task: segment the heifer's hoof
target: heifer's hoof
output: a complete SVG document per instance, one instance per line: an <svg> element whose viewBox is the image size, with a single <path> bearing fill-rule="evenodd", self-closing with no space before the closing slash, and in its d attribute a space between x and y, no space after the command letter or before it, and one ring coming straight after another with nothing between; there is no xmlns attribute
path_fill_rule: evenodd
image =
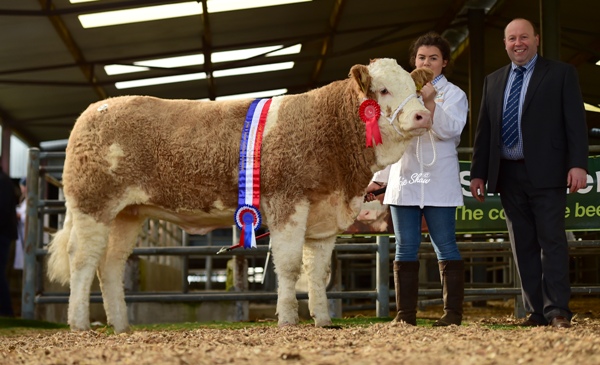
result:
<svg viewBox="0 0 600 365"><path fill-rule="evenodd" d="M70 330L73 332L81 332L88 331L92 328L88 325L87 327L83 326L78 326L70 325Z"/></svg>
<svg viewBox="0 0 600 365"><path fill-rule="evenodd" d="M89 331L91 329L89 321L88 323L81 323L77 324L69 323L69 326L73 332Z"/></svg>
<svg viewBox="0 0 600 365"><path fill-rule="evenodd" d="M129 326L123 327L117 327L113 326L113 329L115 334L119 334L131 332L131 328Z"/></svg>
<svg viewBox="0 0 600 365"><path fill-rule="evenodd" d="M333 325L331 319L315 319L315 327L329 327Z"/></svg>
<svg viewBox="0 0 600 365"><path fill-rule="evenodd" d="M298 325L299 321L300 320L293 321L295 320L279 320L278 323L278 327L281 327L294 326Z"/></svg>

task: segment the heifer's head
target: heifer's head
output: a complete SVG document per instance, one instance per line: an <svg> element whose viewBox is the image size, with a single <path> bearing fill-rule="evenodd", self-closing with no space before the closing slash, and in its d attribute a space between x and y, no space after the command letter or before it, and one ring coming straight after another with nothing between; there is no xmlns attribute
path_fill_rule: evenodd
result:
<svg viewBox="0 0 600 365"><path fill-rule="evenodd" d="M375 144L377 163L381 167L398 161L402 154L410 138L423 134L431 127L430 113L418 98L417 91L417 85L420 87L433 79L433 72L428 69L416 69L410 74L397 64L394 59L376 59L371 62L369 66L357 65L352 67L350 74L357 84L362 93L362 97L375 100L379 105L381 112L378 123L383 144ZM403 148L398 148L400 143Z"/></svg>

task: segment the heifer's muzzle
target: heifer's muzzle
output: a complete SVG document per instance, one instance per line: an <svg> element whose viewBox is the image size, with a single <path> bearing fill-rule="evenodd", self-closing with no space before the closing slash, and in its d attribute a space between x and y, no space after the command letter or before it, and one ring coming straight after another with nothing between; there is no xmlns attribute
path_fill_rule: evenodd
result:
<svg viewBox="0 0 600 365"><path fill-rule="evenodd" d="M413 92L413 94L408 95L405 99L397 108L394 112L391 117L387 117L384 113L385 112L381 111L381 115L385 117L389 122L390 124L394 129L400 136L404 136L404 135L393 123L397 116L402 110L404 107L411 99L416 98L424 105L422 100L418 98L417 94Z"/></svg>

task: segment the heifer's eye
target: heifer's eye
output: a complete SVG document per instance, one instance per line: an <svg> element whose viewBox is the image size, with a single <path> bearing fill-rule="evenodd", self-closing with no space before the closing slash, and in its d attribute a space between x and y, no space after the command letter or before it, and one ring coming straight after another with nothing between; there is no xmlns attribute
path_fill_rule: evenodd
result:
<svg viewBox="0 0 600 365"><path fill-rule="evenodd" d="M385 95L389 94L388 90L385 88L383 88L380 92L381 95Z"/></svg>

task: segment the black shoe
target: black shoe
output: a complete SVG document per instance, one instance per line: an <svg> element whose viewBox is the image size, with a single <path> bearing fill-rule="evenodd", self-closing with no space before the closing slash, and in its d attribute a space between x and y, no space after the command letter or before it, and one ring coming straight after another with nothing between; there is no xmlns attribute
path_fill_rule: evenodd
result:
<svg viewBox="0 0 600 365"><path fill-rule="evenodd" d="M570 322L566 317L562 316L555 316L551 321L551 326L557 328L569 328L571 327L571 323Z"/></svg>

